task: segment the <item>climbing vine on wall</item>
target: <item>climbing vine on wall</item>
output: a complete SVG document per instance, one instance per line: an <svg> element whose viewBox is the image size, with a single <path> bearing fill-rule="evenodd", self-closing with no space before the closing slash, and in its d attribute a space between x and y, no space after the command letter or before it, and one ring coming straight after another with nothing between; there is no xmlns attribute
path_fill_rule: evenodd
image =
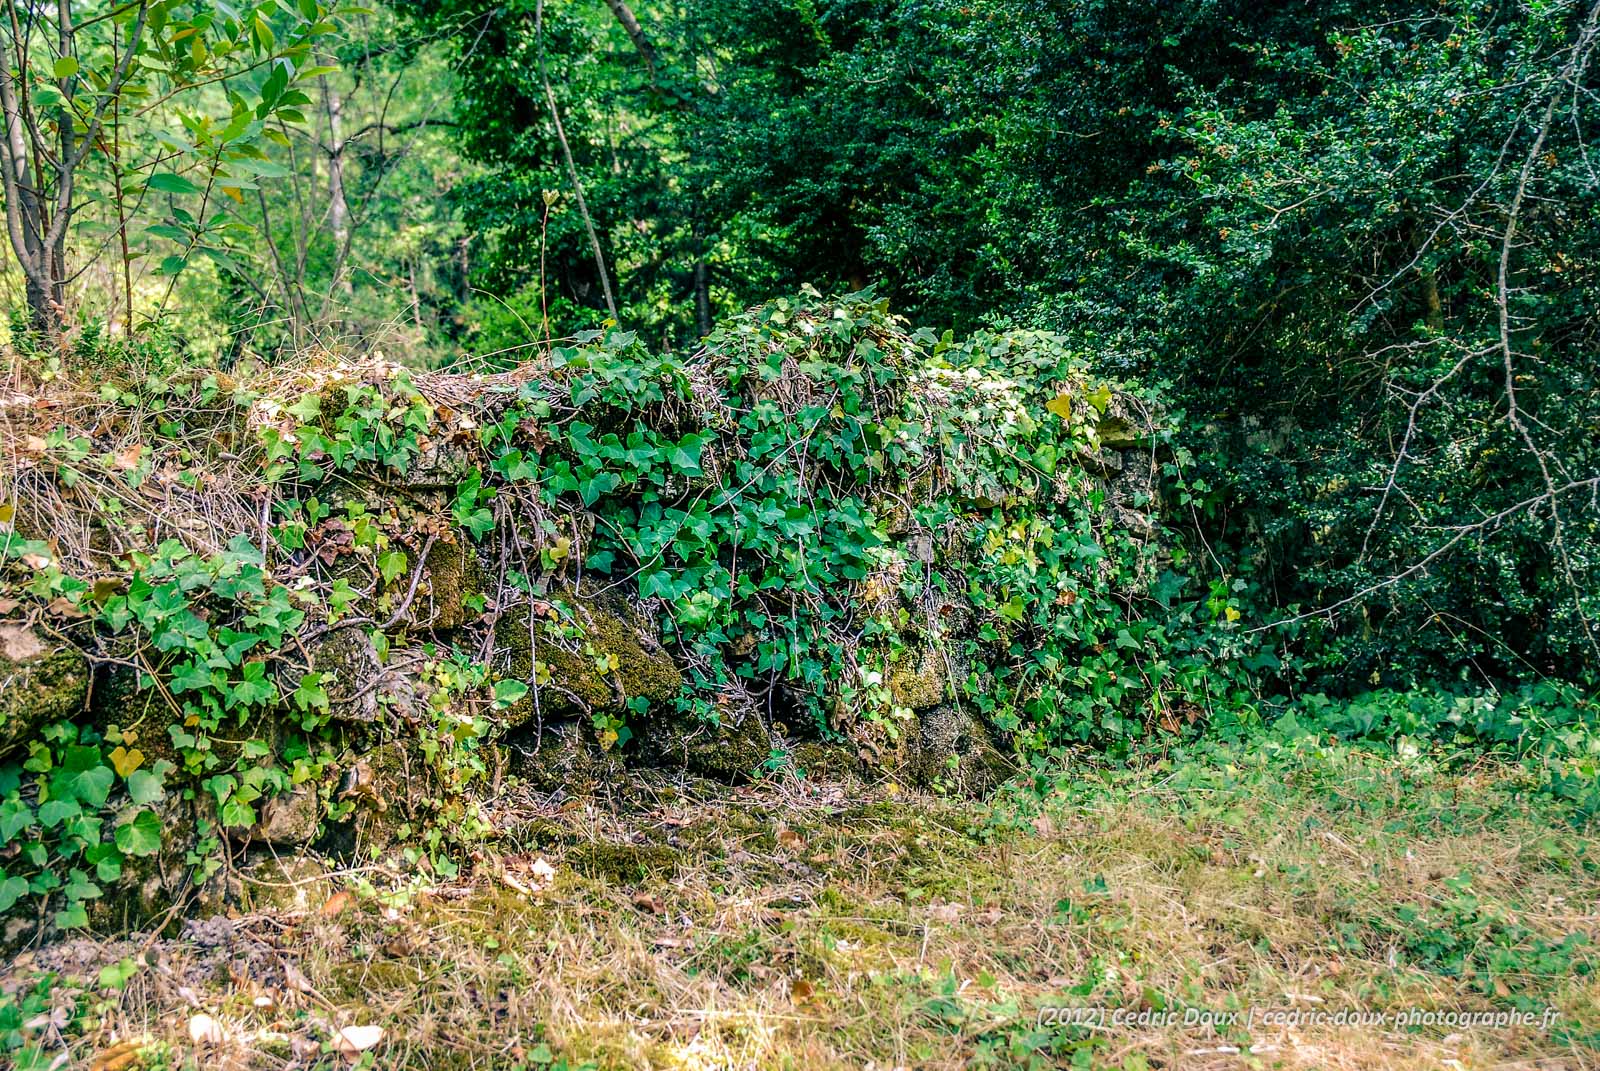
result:
<svg viewBox="0 0 1600 1071"><path fill-rule="evenodd" d="M394 740L421 761L427 787L405 804L401 849L424 868L449 868L452 843L483 829L472 795L496 774L486 749L507 710L626 690L629 668L590 635L572 600L622 596L650 621L683 672L677 691L587 706L602 747L620 747L654 716L719 720L732 694L762 699L823 737L893 745L918 705L953 703L980 716L1020 752L1127 740L1203 718L1218 697L1236 701L1269 656L1242 642L1239 604L1226 578L1195 579L1185 553L1160 524L1161 498L1182 502L1206 490L1186 480L1186 459L1154 394L1096 376L1091 361L1058 337L1033 331L988 332L959 340L908 328L869 292L830 302L809 291L731 319L690 356L651 354L630 334L615 329L553 348L547 359L492 377L419 373L379 361L274 371L247 383L217 373L109 387L24 435L10 497L19 504L0 536L10 611L90 652L102 675L116 671L142 701L45 725L0 772L1 898L58 903L58 925L83 925L97 880L116 882L126 861L171 849L166 807L194 815L192 843L181 845L187 870L198 882L220 867L226 837L250 838L274 800L310 794L323 826L352 821L375 793L364 781L376 746ZM529 622L527 671L496 678L490 656L508 623ZM447 590L445 562L483 582ZM569 679L580 672L606 683L598 694Z"/></svg>

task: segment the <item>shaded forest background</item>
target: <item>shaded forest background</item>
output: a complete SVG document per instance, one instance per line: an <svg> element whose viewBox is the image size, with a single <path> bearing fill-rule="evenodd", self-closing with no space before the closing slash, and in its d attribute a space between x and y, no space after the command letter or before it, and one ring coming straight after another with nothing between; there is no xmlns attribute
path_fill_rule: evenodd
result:
<svg viewBox="0 0 1600 1071"><path fill-rule="evenodd" d="M1177 462L1196 494L1183 520L1196 557L1245 600L1264 647L1251 669L1291 692L1594 681L1600 596L1596 498L1600 491L1600 216L1595 47L1600 7L1577 3L1131 3L1112 0L700 0L679 4L593 0L403 0L370 9L274 0L241 6L141 1L10 8L5 101L11 380L108 373L166 375L186 365L272 364L312 349L381 353L417 366L495 369L579 332L616 325L657 351L687 351L723 317L806 284L831 293L874 287L900 315L936 331L1029 325L1060 332L1105 372L1160 386L1184 422Z"/></svg>

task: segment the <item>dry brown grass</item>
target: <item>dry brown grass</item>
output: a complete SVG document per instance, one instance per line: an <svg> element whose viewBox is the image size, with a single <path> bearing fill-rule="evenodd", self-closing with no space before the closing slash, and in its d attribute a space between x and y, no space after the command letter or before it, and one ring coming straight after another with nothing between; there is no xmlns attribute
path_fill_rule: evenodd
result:
<svg viewBox="0 0 1600 1071"><path fill-rule="evenodd" d="M1599 1066L1600 986L1596 981L1600 857L1593 834L1566 826L1551 804L1522 802L1510 770L1452 772L1326 757L1229 771L1182 789L1151 775L1069 793L1024 811L792 783L737 791L656 781L629 788L626 799L543 806L536 797L507 802L471 880L400 898L338 895L349 879L298 887L302 903L191 926L183 939L71 942L13 964L7 986L46 967L87 978L128 954L151 960L122 990L79 986L77 999L102 1010L87 1026L57 1030L79 1066L122 1039L144 1044L144 1067L345 1067L322 1046L337 1026L375 1023L386 1030L370 1066L386 1068L540 1068L554 1066L721 1068L1167 1067L1172 1068L1582 1068ZM1558 1028L1214 1030L1184 1026L1038 1031L1038 1008L1049 1005L1495 1009L1519 1000L1560 1011ZM1422 941L1458 937L1477 952L1506 951L1490 982L1453 975ZM221 1023L226 1041L196 1048L188 1038L190 1017L203 1012ZM1572 933L1590 942L1557 960L1537 954ZM555 866L555 882L541 892L528 864L540 856Z"/></svg>

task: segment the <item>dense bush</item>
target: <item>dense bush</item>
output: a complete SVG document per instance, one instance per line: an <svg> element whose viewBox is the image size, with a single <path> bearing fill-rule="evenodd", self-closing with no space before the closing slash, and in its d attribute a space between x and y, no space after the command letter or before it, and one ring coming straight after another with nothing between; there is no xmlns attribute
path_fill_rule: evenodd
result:
<svg viewBox="0 0 1600 1071"><path fill-rule="evenodd" d="M643 42L602 11L550 3L542 27L527 9L456 0L430 9L430 27L461 19L468 151L497 172L497 181L462 191L464 212L484 214L483 271L501 287L537 286L545 240L566 265L563 298L602 308L581 218L565 200L553 215L529 191L561 188L563 167L539 73L558 77L581 171L630 322L681 335L696 321L695 300L757 300L779 287L873 279L920 323L1036 325L1064 334L1100 365L1170 383L1211 492L1192 517L1195 542L1247 580L1260 615L1337 609L1302 622L1289 671L1327 689L1588 676L1597 660L1595 327L1597 216L1595 11L1585 4L1373 3L1150 5L1107 0L944 0L859 4L708 5L689 16L640 4Z"/></svg>

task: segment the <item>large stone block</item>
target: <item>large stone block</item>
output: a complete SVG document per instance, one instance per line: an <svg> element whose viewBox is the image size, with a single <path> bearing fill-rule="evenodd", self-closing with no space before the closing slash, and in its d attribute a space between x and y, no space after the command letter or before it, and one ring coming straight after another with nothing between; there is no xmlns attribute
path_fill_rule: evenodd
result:
<svg viewBox="0 0 1600 1071"><path fill-rule="evenodd" d="M74 647L47 640L33 626L0 623L0 754L4 754L31 739L39 728L54 721L71 717L81 711L88 697L91 669L86 657Z"/></svg>
<svg viewBox="0 0 1600 1071"><path fill-rule="evenodd" d="M530 613L526 603L507 608L495 624L495 670L500 677L529 682L530 693L501 714L506 724L514 727L530 720L536 712L552 719L603 712L622 714L634 698L644 698L653 708L670 703L678 694L684 682L679 668L654 635L654 628L621 600L585 600L564 589L550 596L550 607L558 599L570 613L569 629L581 635L557 635L569 619L555 611ZM535 661L544 667L544 673L536 673Z"/></svg>

